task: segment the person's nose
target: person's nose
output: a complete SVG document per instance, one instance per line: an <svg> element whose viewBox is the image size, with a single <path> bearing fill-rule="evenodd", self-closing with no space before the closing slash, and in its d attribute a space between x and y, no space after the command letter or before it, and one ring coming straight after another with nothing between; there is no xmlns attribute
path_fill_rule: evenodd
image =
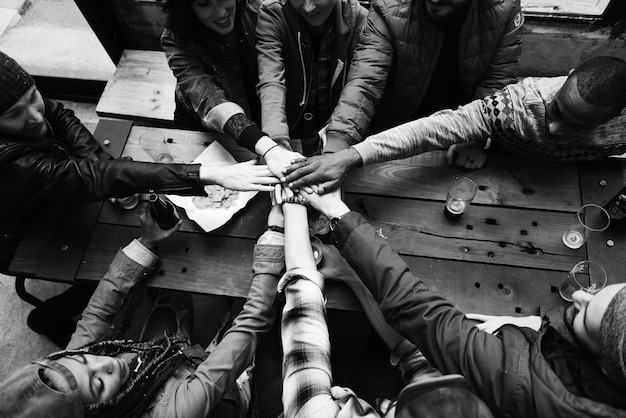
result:
<svg viewBox="0 0 626 418"><path fill-rule="evenodd" d="M572 295L572 301L576 309L580 311L584 307L586 306L593 297L593 295L586 292L582 290L576 290Z"/></svg>
<svg viewBox="0 0 626 418"><path fill-rule="evenodd" d="M44 118L43 114L37 106L28 106L27 111L27 117L28 121L34 124L38 124L42 122Z"/></svg>

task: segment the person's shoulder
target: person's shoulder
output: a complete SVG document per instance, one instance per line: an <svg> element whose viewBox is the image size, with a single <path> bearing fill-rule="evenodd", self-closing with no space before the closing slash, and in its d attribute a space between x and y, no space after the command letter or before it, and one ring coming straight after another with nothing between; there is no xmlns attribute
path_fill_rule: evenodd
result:
<svg viewBox="0 0 626 418"><path fill-rule="evenodd" d="M495 15L498 20L503 20L508 21L519 15L521 20L521 7L520 0L480 0L482 4L480 9L491 9L495 11Z"/></svg>
<svg viewBox="0 0 626 418"><path fill-rule="evenodd" d="M371 6L377 10L383 15L403 15L407 13L412 7L414 2L411 0L373 0Z"/></svg>

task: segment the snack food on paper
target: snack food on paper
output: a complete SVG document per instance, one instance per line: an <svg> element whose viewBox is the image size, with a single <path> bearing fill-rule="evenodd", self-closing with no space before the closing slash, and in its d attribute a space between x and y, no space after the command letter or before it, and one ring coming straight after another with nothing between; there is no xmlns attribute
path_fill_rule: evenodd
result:
<svg viewBox="0 0 626 418"><path fill-rule="evenodd" d="M211 185L205 186L205 190L209 196L196 196L191 199L195 207L199 209L205 209L210 208L217 209L222 208L227 209L231 207L239 197L239 192L237 191L225 188L219 185Z"/></svg>

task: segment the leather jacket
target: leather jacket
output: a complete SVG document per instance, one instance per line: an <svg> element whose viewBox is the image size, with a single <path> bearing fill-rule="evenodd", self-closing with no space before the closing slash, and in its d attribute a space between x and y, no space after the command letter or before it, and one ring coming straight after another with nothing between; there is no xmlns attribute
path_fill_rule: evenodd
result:
<svg viewBox="0 0 626 418"><path fill-rule="evenodd" d="M563 355L553 347L542 348L546 333L555 329L545 320L539 332L511 325L503 326L497 336L480 331L449 301L429 288L427 283L412 274L404 261L359 213L349 212L341 217L333 234L337 247L372 293L388 323L420 349L428 360L444 374L457 373L463 375L476 394L482 398L496 416L515 417L625 417L623 389L611 384L601 377L600 366L576 347L566 347L566 351L576 351L578 373L562 373ZM574 381L580 389L588 379L595 388L596 397L587 391L585 397L572 389L572 379L575 375ZM563 353L565 345L557 341Z"/></svg>
<svg viewBox="0 0 626 418"><path fill-rule="evenodd" d="M54 100L44 99L48 132L46 136L13 138L0 137L0 193L2 204L0 208L0 233L12 236L20 234L23 222L30 214L46 200L88 201L154 190L159 192L186 195L203 195L205 190L199 180L199 165L179 164L159 164L112 158L100 145L76 117L73 112Z"/></svg>

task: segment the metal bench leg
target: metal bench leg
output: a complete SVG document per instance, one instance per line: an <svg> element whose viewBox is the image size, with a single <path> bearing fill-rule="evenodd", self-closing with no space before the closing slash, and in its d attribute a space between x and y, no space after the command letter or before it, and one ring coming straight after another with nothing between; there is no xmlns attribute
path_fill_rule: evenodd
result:
<svg viewBox="0 0 626 418"><path fill-rule="evenodd" d="M25 288L25 282L26 276L15 276L15 287L17 295L23 300L28 303L36 307L40 306L44 302L27 292Z"/></svg>

